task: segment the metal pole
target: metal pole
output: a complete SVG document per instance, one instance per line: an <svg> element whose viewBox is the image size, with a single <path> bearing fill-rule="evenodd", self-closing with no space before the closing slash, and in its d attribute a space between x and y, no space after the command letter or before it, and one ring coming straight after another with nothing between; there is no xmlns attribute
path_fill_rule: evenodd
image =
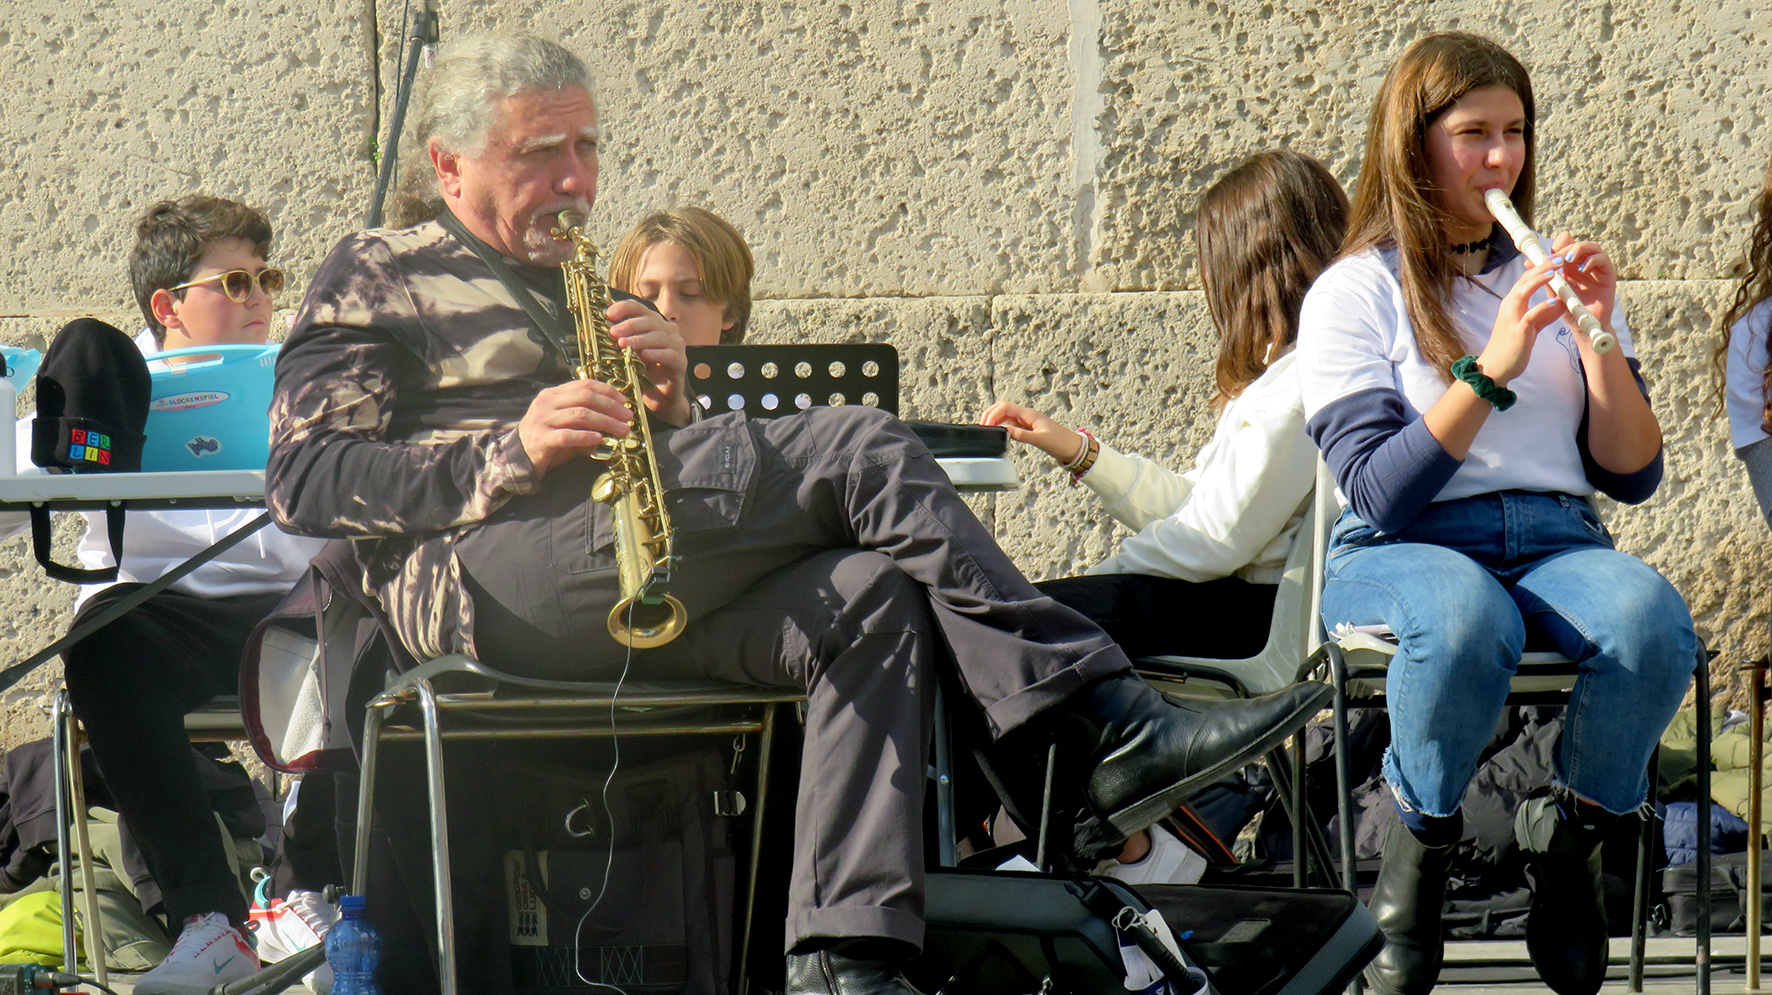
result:
<svg viewBox="0 0 1772 995"><path fill-rule="evenodd" d="M57 854L60 861L60 895L62 908L63 968L68 973L78 972L78 951L76 942L72 876L69 869L70 841L69 834L70 802L68 797L69 789L64 772L58 769L56 777ZM56 691L52 708L52 752L59 757L65 756L69 746L68 730L70 725L71 710L67 692L65 688Z"/></svg>
<svg viewBox="0 0 1772 995"><path fill-rule="evenodd" d="M1641 816L1633 902L1631 949L1629 972L1629 991L1636 994L1642 991L1648 917L1651 853L1655 815L1651 804L1648 815ZM1652 751L1648 767L1648 780L1652 794L1659 781L1659 746Z"/></svg>
<svg viewBox="0 0 1772 995"><path fill-rule="evenodd" d="M1304 836L1309 815L1306 785L1306 732L1302 726L1293 737L1293 782L1291 786L1293 798L1293 875L1295 888L1307 887L1309 848L1306 843Z"/></svg>
<svg viewBox="0 0 1772 995"><path fill-rule="evenodd" d="M1746 991L1760 991L1762 865L1760 859L1763 828L1762 796L1763 780L1765 683L1767 660L1761 659L1750 664L1746 667L1751 679L1751 710L1752 732L1749 745L1748 850L1745 905L1747 942Z"/></svg>
<svg viewBox="0 0 1772 995"><path fill-rule="evenodd" d="M443 759L443 743L440 733L436 695L428 680L414 681L424 723L428 787L433 841L434 883L437 897L441 995L457 995L457 986L451 869Z"/></svg>
<svg viewBox="0 0 1772 995"><path fill-rule="evenodd" d="M944 692L938 680L934 695L934 772L938 839L937 844L938 864L943 867L955 867L958 862L958 850L956 841L955 804L949 723L945 707Z"/></svg>
<svg viewBox="0 0 1772 995"><path fill-rule="evenodd" d="M87 817L87 812L79 747L79 722L70 709L66 717L68 750L63 759L69 794L71 821L81 863L82 901L88 962L100 986L108 985L109 981L101 915L98 908L96 883ZM64 917L71 916L70 912L64 910Z"/></svg>
<svg viewBox="0 0 1772 995"><path fill-rule="evenodd" d="M1048 745L1036 854L1036 865L1038 870L1043 873L1049 870L1047 863L1049 832L1054 816L1052 812L1053 787L1057 757L1057 742Z"/></svg>
<svg viewBox="0 0 1772 995"><path fill-rule="evenodd" d="M768 779L772 761L773 741L779 705L774 702L764 705L763 727L759 739L757 785L750 846L750 858L741 946L738 953L738 975L739 995L746 995L749 988L749 957L754 922L756 895L759 881Z"/></svg>
<svg viewBox="0 0 1772 995"><path fill-rule="evenodd" d="M386 709L391 708L393 703L378 698L367 707L362 750L358 799L358 821L351 881L351 894L366 896L369 881L368 870L374 807L374 789L382 724Z"/></svg>
<svg viewBox="0 0 1772 995"><path fill-rule="evenodd" d="M1332 669L1335 692L1333 706L1335 766L1340 849L1343 888L1351 895L1358 896L1357 868L1351 796L1350 743L1349 719L1346 696L1347 677L1345 660L1338 646L1329 645L1327 650Z"/></svg>
<svg viewBox="0 0 1772 995"><path fill-rule="evenodd" d="M398 146L421 52L426 46L435 44L438 40L436 15L422 5L413 20L413 32L409 39L409 50L400 82L397 89L387 144L381 149L378 177L369 214L367 228L381 227L386 197L391 184L398 154Z"/></svg>
<svg viewBox="0 0 1772 995"><path fill-rule="evenodd" d="M1697 821L1699 836L1697 850L1698 909L1695 959L1697 995L1710 995L1711 981L1711 896L1709 886L1712 864L1709 842L1709 828L1711 824L1711 781L1709 765L1701 762L1697 765L1698 787L1698 804ZM1708 658L1699 660L1694 672L1697 728L1697 740L1702 755L1707 757L1711 736L1709 676L1708 670L1709 662Z"/></svg>

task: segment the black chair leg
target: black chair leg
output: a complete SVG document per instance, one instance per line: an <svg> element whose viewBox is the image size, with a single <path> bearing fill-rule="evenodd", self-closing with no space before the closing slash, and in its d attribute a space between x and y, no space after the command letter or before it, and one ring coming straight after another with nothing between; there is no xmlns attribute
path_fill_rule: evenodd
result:
<svg viewBox="0 0 1772 995"><path fill-rule="evenodd" d="M1293 800L1292 811L1294 871L1294 887L1303 888L1307 886L1309 875L1309 861L1312 856L1306 833L1309 816L1307 777L1306 738L1302 727L1293 738L1292 795Z"/></svg>
<svg viewBox="0 0 1772 995"><path fill-rule="evenodd" d="M1702 652L1694 672L1698 754L1697 773L1698 807L1696 817L1699 836L1696 847L1696 878L1699 883L1697 891L1696 988L1698 995L1709 995L1711 983L1711 899L1709 886L1712 864L1710 849L1711 801L1710 752L1711 730L1708 654Z"/></svg>
<svg viewBox="0 0 1772 995"><path fill-rule="evenodd" d="M1334 675L1333 722L1334 752L1342 886L1351 895L1358 896L1357 874L1350 760L1348 755L1349 727L1345 662L1337 647L1331 647L1329 653Z"/></svg>
<svg viewBox="0 0 1772 995"><path fill-rule="evenodd" d="M1295 887L1309 887L1309 873L1313 871L1320 886L1335 888L1333 864L1330 847L1323 830L1311 819L1308 803L1300 805L1300 799L1306 795L1297 789L1302 782L1295 763L1296 755L1282 748L1269 753L1266 762L1273 780L1276 795L1288 819L1292 831Z"/></svg>
<svg viewBox="0 0 1772 995"><path fill-rule="evenodd" d="M1658 748L1652 752L1648 768L1648 782L1650 786L1650 798L1641 819L1632 910L1632 937L1629 972L1629 992L1639 993L1643 990L1643 971L1645 959L1650 877L1653 856L1654 796L1658 782L1659 752Z"/></svg>
<svg viewBox="0 0 1772 995"><path fill-rule="evenodd" d="M1054 742L1048 746L1044 778L1035 863L1039 871L1046 872L1051 870L1048 862L1050 833L1055 816L1052 802L1058 751L1058 744Z"/></svg>
<svg viewBox="0 0 1772 995"><path fill-rule="evenodd" d="M1343 887L1351 894L1358 896L1357 866L1355 856L1355 827L1353 821L1352 785L1350 768L1346 662L1337 645L1327 644L1334 693L1333 704L1334 724L1333 729L1337 783L1340 851ZM1363 975L1356 973L1347 987L1348 995L1361 995L1363 988Z"/></svg>

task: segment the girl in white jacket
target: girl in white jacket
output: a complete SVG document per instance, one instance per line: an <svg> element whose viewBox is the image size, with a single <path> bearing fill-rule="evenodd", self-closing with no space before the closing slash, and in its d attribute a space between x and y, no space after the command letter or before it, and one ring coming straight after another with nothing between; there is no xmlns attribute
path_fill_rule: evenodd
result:
<svg viewBox="0 0 1772 995"><path fill-rule="evenodd" d="M1348 202L1340 186L1320 163L1308 156L1285 149L1256 153L1218 180L1203 196L1195 224L1202 284L1220 341L1214 404L1221 411L1213 437L1185 473L1140 456L1121 453L1085 430L1071 430L1032 408L1000 401L985 412L983 424L1004 426L1014 440L1040 448L1098 495L1108 515L1137 533L1122 541L1116 553L1078 577L1039 582L1040 591L1092 618L1133 657L1168 653L1222 659L1250 657L1264 646L1280 576L1314 484L1316 451L1307 433L1293 350L1302 300L1317 274L1332 260L1343 235ZM1205 862L1168 833L1137 833L1101 872L1134 883L1196 881ZM1186 619L1211 620L1211 626L1180 625Z"/></svg>
<svg viewBox="0 0 1772 995"><path fill-rule="evenodd" d="M1169 653L1230 659L1253 655L1265 642L1278 580L1314 482L1315 448L1307 434L1293 352L1301 303L1315 276L1331 261L1343 235L1348 200L1333 177L1311 157L1284 149L1258 152L1219 179L1202 197L1195 228L1202 282L1220 343L1214 404L1222 410L1213 437L1185 473L1140 456L1121 453L1084 430L1073 430L1026 406L1000 401L985 412L983 424L1005 426L1013 439L1043 450L1101 498L1107 514L1137 533L1123 540L1116 553L1080 577L1042 582L1039 589L1094 619L1133 656ZM1211 619L1210 628L1177 625L1183 618Z"/></svg>

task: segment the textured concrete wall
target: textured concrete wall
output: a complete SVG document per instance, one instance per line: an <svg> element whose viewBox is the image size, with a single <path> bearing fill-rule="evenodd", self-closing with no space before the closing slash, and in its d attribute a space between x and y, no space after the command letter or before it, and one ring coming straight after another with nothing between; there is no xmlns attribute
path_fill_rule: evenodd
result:
<svg viewBox="0 0 1772 995"><path fill-rule="evenodd" d="M445 39L472 29L527 27L563 38L596 62L608 137L596 227L610 241L646 210L685 202L711 205L750 236L758 255L759 337L894 341L904 352L907 414L969 419L995 396L1026 400L1133 449L1183 463L1206 437L1212 337L1194 274L1190 234L1194 202L1218 173L1254 149L1285 143L1321 157L1345 183L1356 175L1367 105L1389 60L1412 39L1435 28L1464 27L1500 38L1533 69L1541 112L1541 219L1604 239L1623 264L1635 327L1669 437L1668 483L1649 506L1611 513L1623 546L1652 560L1678 583L1728 667L1765 650L1767 540L1710 406L1705 353L1746 231L1746 205L1771 144L1764 95L1772 90L1772 28L1758 0L1508 3L1480 2L1281 4L1233 0L817 0L773 6L732 3L584 4L440 0ZM21 1L0 12L0 259L0 342L42 342L67 316L89 313L134 325L123 261L134 218L154 199L202 188L266 206L279 230L277 257L301 285L330 245L361 222L373 186L375 137L386 130L402 52L400 3L378 0L256 4L164 0L145 8L100 0ZM1056 473L1027 458L1025 490L977 502L1032 576L1072 573L1107 552L1116 535ZM0 556L0 655L20 656L61 629L71 593L45 582L16 539ZM37 733L31 712L51 672L0 700L0 744Z"/></svg>

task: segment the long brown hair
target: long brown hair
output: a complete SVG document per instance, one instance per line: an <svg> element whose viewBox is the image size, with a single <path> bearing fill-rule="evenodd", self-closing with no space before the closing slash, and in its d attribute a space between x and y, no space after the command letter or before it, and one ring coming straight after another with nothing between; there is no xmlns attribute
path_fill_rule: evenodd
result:
<svg viewBox="0 0 1772 995"><path fill-rule="evenodd" d="M1726 373L1731 329L1762 302L1772 298L1772 160L1769 159L1761 190L1755 204L1756 224L1748 245L1742 279L1731 304L1721 320L1719 341L1712 356L1720 401L1726 397ZM1762 419L1762 425L1772 432L1772 362L1762 374L1766 401Z"/></svg>
<svg viewBox="0 0 1772 995"><path fill-rule="evenodd" d="M1202 197L1194 229L1208 309L1221 338L1216 370L1215 407L1237 396L1265 371L1270 361L1296 340L1301 303L1312 282L1334 257L1345 230L1348 201L1338 182L1315 158L1285 149L1257 152L1215 182Z"/></svg>
<svg viewBox="0 0 1772 995"><path fill-rule="evenodd" d="M1348 234L1341 255L1394 245L1398 251L1401 287L1420 353L1449 382L1451 364L1467 352L1449 312L1450 291L1460 273L1446 244L1447 215L1432 196L1436 191L1426 152L1425 138L1429 125L1470 91L1490 87L1507 87L1519 97L1525 113L1525 162L1511 197L1525 223L1531 224L1535 190L1536 106L1525 66L1498 44L1475 34L1454 31L1428 35L1412 44L1390 68L1375 98L1366 136L1363 161L1353 194Z"/></svg>

